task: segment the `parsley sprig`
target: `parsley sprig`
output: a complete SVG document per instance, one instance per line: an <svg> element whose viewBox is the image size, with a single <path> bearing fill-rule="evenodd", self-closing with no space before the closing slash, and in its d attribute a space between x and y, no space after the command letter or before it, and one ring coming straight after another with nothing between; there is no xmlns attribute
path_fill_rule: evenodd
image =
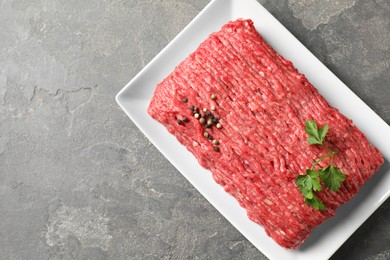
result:
<svg viewBox="0 0 390 260"><path fill-rule="evenodd" d="M334 156L339 152L337 151L333 151L324 145L324 141L329 128L327 124L321 128L318 127L315 121L311 120L307 120L306 123L305 132L309 134L307 141L310 145L320 145L326 148L329 152L315 161L309 170L308 168L305 175L298 175L296 179L296 183L304 198L307 205L311 206L317 210L326 210L326 205L316 196L315 192L322 190L321 180L323 181L324 185L333 191L337 192L345 178L345 176L338 167L332 164ZM316 166L327 157L330 157L330 161L329 166L315 170Z"/></svg>

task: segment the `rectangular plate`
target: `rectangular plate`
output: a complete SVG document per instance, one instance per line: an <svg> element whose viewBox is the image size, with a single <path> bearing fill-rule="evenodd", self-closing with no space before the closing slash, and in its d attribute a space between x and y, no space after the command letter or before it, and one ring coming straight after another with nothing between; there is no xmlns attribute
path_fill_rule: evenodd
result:
<svg viewBox="0 0 390 260"><path fill-rule="evenodd" d="M143 70L120 91L116 97L117 102L126 113L140 129L171 163L198 189L201 194L253 244L270 259L328 259L349 237L390 195L390 171L389 167L390 151L390 138L384 139L380 136L390 136L390 127L347 87L262 6L254 0L214 0L209 3L190 23L183 31L175 37ZM266 235L262 227L249 220L244 209L212 179L211 173L200 166L193 155L183 146L160 124L152 119L146 112L150 100L157 84L163 80L175 67L199 46L212 32L217 31L226 23L237 18L249 18L253 20L257 30L273 48L287 59L292 61L301 73L305 74L309 80L327 100L331 105L337 107L343 114L352 119L359 128L375 146L379 148L385 157L385 164L359 192L352 200L338 209L336 216L314 229L310 236L298 250L287 250L281 247Z"/></svg>

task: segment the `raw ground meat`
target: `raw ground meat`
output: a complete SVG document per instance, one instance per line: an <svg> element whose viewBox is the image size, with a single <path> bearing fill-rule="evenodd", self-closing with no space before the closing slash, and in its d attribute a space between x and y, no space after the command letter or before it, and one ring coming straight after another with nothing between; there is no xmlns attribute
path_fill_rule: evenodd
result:
<svg viewBox="0 0 390 260"><path fill-rule="evenodd" d="M211 35L167 77L158 85L148 108L148 113L155 119L162 123L197 159L201 165L212 172L213 178L245 208L250 219L264 227L266 233L284 248L297 248L308 236L312 229L333 215L338 207L352 198L363 184L377 171L383 162L382 155L357 128L351 121L330 105L297 69L269 46L255 29L251 20L240 19L224 25L220 31ZM316 159L326 154L327 150L320 146L308 145L306 141L305 122L309 119L315 120L319 126L329 124L329 131L326 137L326 145L332 149L340 152L334 159L333 164L341 169L346 178L338 192L333 192L326 188L316 194L328 208L323 211L317 210L305 204L304 199L295 183L296 177L310 167ZM193 116L197 113L204 116L206 124L201 124L200 119ZM323 168L330 162L326 159L318 165ZM214 118L211 126L207 128L207 120ZM207 108L209 112L205 113L202 108ZM217 98L210 98L213 93ZM205 131L210 136L205 138ZM218 144L212 143L218 140Z"/></svg>

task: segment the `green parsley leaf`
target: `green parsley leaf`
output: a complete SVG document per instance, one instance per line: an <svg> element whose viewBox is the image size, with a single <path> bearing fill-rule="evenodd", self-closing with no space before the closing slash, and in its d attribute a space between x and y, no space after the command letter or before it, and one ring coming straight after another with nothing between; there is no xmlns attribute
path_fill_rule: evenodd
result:
<svg viewBox="0 0 390 260"><path fill-rule="evenodd" d="M319 140L313 136L309 136L307 139L307 142L312 145L313 144L322 144L320 140Z"/></svg>
<svg viewBox="0 0 390 260"><path fill-rule="evenodd" d="M317 125L315 121L313 120L307 120L306 123L305 132L314 137L318 140L320 140L320 136L319 134Z"/></svg>
<svg viewBox="0 0 390 260"><path fill-rule="evenodd" d="M323 144L323 142L328 131L329 127L327 124L323 127L319 129L315 121L311 120L307 120L306 123L305 128L305 132L309 134L309 138L308 136L307 141L310 144Z"/></svg>
<svg viewBox="0 0 390 260"><path fill-rule="evenodd" d="M305 198L305 203L308 205L313 207L317 210L326 210L326 206L325 205L318 197L314 195L312 199Z"/></svg>
<svg viewBox="0 0 390 260"><path fill-rule="evenodd" d="M329 165L329 166L320 170L320 177L324 182L325 186L326 186L333 191L337 192L341 186L341 182L345 181L345 176L338 167L331 165Z"/></svg>
<svg viewBox="0 0 390 260"><path fill-rule="evenodd" d="M301 186L307 177L304 175L298 175L295 182L296 182L296 184L298 187Z"/></svg>
<svg viewBox="0 0 390 260"><path fill-rule="evenodd" d="M310 179L312 189L315 191L321 191L322 189L319 179L318 180L319 173L314 170L313 170L307 169L309 170L306 170L307 175L305 176L310 176L309 181Z"/></svg>
<svg viewBox="0 0 390 260"><path fill-rule="evenodd" d="M319 175L320 173L314 170L309 169L307 170L306 171L306 175L299 175L296 179L296 183L303 196L305 199L305 203L308 205L313 207L317 210L325 210L326 206L322 203L314 193L314 191L321 191L322 189L319 179Z"/></svg>
<svg viewBox="0 0 390 260"><path fill-rule="evenodd" d="M312 195L309 194L312 193L312 188L311 181L308 185L307 182L307 180L311 177L307 175L299 175L296 179L296 184L299 188L299 189L305 198Z"/></svg>
<svg viewBox="0 0 390 260"><path fill-rule="evenodd" d="M314 191L318 191L322 190L322 188L320 182L318 178L319 177L319 173L314 170L307 170L305 175L299 175L296 179L296 183L304 198L307 199L312 200L315 196L313 192Z"/></svg>
<svg viewBox="0 0 390 260"><path fill-rule="evenodd" d="M324 127L320 128L318 132L319 132L319 135L321 143L323 142L327 133L329 128L328 124L327 123Z"/></svg>
<svg viewBox="0 0 390 260"><path fill-rule="evenodd" d="M315 195L312 192L312 190L307 188L306 186L301 186L299 187L302 194L305 198L311 198Z"/></svg>

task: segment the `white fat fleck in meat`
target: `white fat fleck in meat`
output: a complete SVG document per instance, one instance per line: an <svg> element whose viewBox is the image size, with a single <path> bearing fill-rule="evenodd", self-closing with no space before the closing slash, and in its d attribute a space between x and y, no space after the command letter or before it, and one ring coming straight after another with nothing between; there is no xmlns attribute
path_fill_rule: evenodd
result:
<svg viewBox="0 0 390 260"><path fill-rule="evenodd" d="M273 159L274 169L278 170L280 167L280 165L278 157L275 156Z"/></svg>
<svg viewBox="0 0 390 260"><path fill-rule="evenodd" d="M265 76L264 72L261 71L259 72L260 76L265 77Z"/></svg>
<svg viewBox="0 0 390 260"><path fill-rule="evenodd" d="M281 172L285 172L286 170L285 160L284 157L281 156L280 159L280 170Z"/></svg>
<svg viewBox="0 0 390 260"><path fill-rule="evenodd" d="M289 204L286 206L290 211L294 209L294 206L291 204Z"/></svg>

